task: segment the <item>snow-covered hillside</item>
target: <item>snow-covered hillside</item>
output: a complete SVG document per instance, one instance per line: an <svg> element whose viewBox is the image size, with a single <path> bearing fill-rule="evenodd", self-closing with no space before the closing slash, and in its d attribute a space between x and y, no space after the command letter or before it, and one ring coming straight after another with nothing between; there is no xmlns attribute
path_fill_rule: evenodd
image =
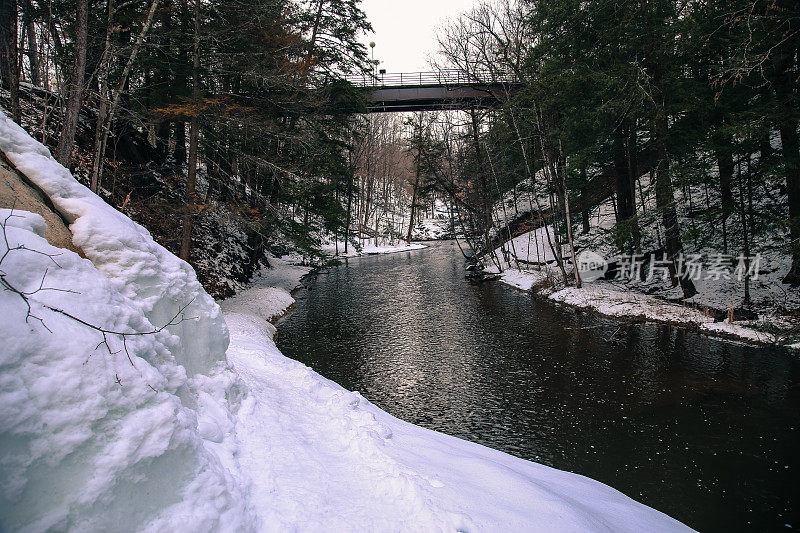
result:
<svg viewBox="0 0 800 533"><path fill-rule="evenodd" d="M0 308L4 319L0 324L0 530L17 531L513 531L682 531L685 526L596 481L536 464L394 419L354 392L349 392L280 353L273 342L274 328L268 321L294 302L288 293L306 270L279 262L253 288L224 303L225 312L202 290L191 268L152 241L147 231L111 208L77 182L46 150L0 112L0 150L52 199L86 258L52 246L43 238L44 221L37 215L0 207L4 239L0 239Z"/></svg>
<svg viewBox="0 0 800 533"><path fill-rule="evenodd" d="M569 280L565 283L554 254L555 239L552 225L520 233L496 248L493 255L484 258L487 273L499 273L501 281L523 290L532 290L550 300L620 318L633 318L687 325L710 334L763 344L780 344L795 349L800 348L797 332L800 325L794 311L800 304L800 289L781 282L791 264L791 256L782 249L771 248L756 240L753 249L759 249L757 275L751 276L749 286L750 302L744 302L744 280L735 273L739 253L733 247L725 254L719 242L708 236L711 232L702 228L687 233L684 243L687 258L693 259L704 275L692 277L698 294L679 303L683 293L662 276L648 275L652 262L641 257L642 277L618 275L619 279L589 279L581 289L571 286L573 270L569 247L566 242L562 242L562 254ZM575 252L591 251L610 261L620 262L631 258L622 256L614 239L614 229L616 222L614 200L610 198L591 209L591 228L588 232L578 231L579 224L574 224ZM637 219L642 229L641 250L646 251L663 250L661 223L655 203L654 185L645 174L640 179ZM529 180L524 180L516 191L509 191L494 207L494 216L498 224L492 231L495 236L506 220L535 211ZM754 316L722 320L719 315L735 309L747 311ZM728 256L730 268L713 273L716 261ZM682 228L690 228L697 223L680 211ZM694 203L701 205L703 191L695 191ZM539 205L547 206L548 198L539 196ZM684 191L678 190L675 195L682 197Z"/></svg>

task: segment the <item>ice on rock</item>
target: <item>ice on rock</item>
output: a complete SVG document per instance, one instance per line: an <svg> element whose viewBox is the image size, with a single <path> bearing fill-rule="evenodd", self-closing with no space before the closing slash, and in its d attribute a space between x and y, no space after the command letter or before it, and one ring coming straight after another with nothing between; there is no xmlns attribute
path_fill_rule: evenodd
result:
<svg viewBox="0 0 800 533"><path fill-rule="evenodd" d="M119 282L120 290L139 305L147 318L158 327L168 323L185 305L184 316L193 318L167 328L180 339L170 353L192 375L198 372L206 373L224 356L228 343L227 329L219 308L198 282L192 267L152 240L147 230L107 204L100 198L75 180L69 172L53 158L47 148L32 138L0 109L0 148L14 165L48 195L59 212L70 224L74 244L79 247L96 268L108 278Z"/></svg>
<svg viewBox="0 0 800 533"><path fill-rule="evenodd" d="M89 261L72 252L52 247L41 237L43 220L35 214L0 209L0 220L7 220L6 233L11 250L0 267L8 284L29 295L32 317L26 322L27 305L19 295L7 290L0 292L2 350L0 354L0 480L0 522L3 530L112 530L119 531L144 529L150 521L198 531L220 529L222 515L235 509L239 526L250 524L242 492L196 432L196 414L183 405L176 392L187 383L184 368L169 360L177 342L169 332L127 337L124 344L118 335L107 335L110 350L101 345L103 334L53 310L59 308L90 324L118 332L147 332L155 329L138 304L118 290L119 285L106 278ZM6 252L5 242L0 242L0 255ZM57 290L35 291L41 286Z"/></svg>

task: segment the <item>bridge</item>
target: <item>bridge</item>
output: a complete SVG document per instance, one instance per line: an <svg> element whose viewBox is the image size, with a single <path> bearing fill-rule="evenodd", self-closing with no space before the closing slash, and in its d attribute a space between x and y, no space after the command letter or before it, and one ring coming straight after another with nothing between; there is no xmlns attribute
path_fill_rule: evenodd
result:
<svg viewBox="0 0 800 533"><path fill-rule="evenodd" d="M367 94L369 112L400 112L446 110L484 109L496 107L522 86L511 75L486 72L468 74L458 70L442 70L435 72L423 72L387 74L383 73L375 75L371 73L347 78L352 84L365 90Z"/></svg>

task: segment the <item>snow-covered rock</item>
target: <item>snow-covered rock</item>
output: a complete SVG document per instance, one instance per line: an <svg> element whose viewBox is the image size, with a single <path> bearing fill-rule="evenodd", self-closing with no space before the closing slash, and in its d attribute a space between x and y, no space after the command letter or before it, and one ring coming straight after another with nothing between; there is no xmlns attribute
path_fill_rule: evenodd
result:
<svg viewBox="0 0 800 533"><path fill-rule="evenodd" d="M183 308L183 315L191 318L167 329L180 339L171 353L190 373L207 372L223 357L228 344L227 330L219 308L198 282L193 268L153 241L147 230L107 204L100 198L75 180L67 169L57 162L46 147L32 138L0 110L0 148L15 166L49 196L60 213L69 222L74 242L101 273L118 285L120 291L138 304L151 323L158 326L166 325Z"/></svg>
<svg viewBox="0 0 800 533"><path fill-rule="evenodd" d="M197 429L197 414L183 404L177 392L186 385L186 370L171 357L181 343L169 332L125 336L101 332L76 320L118 333L146 333L158 329L147 317L138 302L128 297L121 281L107 278L89 261L72 252L50 246L43 237L44 221L39 215L0 208L0 220L6 221L5 240L0 240L0 257L10 249L0 265L4 282L27 295L26 299L11 290L0 291L0 340L0 480L0 529L8 532L26 528L31 531L62 530L98 531L242 529L251 523L241 489L216 457L207 451Z"/></svg>

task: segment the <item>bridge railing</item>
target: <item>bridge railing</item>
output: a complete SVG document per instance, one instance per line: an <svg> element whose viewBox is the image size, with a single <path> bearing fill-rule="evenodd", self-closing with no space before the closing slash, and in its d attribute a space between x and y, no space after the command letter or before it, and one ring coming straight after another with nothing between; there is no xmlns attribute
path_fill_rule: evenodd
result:
<svg viewBox="0 0 800 533"><path fill-rule="evenodd" d="M440 86L477 85L499 83L513 83L517 80L511 74L482 71L470 73L455 69L430 72L391 73L379 74L367 73L359 75L348 76L346 80L358 87L370 88L391 87Z"/></svg>

